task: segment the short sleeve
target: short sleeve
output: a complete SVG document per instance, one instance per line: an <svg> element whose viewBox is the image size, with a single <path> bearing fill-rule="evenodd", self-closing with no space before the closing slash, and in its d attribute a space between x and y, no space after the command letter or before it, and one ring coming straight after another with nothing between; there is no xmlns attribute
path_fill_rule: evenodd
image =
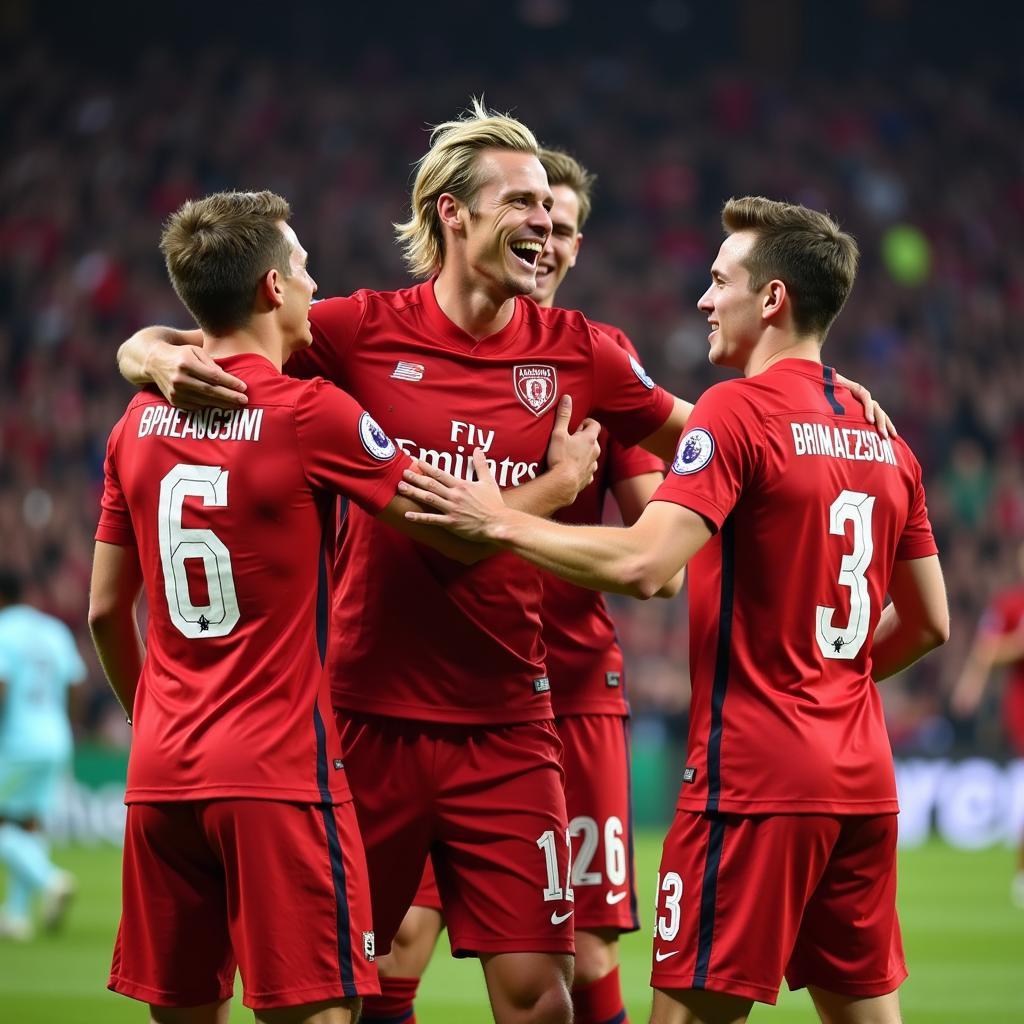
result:
<svg viewBox="0 0 1024 1024"><path fill-rule="evenodd" d="M671 413L674 402L673 397L654 383L637 358L621 347L605 333L589 325L593 348L594 398L589 414L598 419L620 443L626 446L634 445L659 429Z"/></svg>
<svg viewBox="0 0 1024 1024"><path fill-rule="evenodd" d="M347 496L372 515L378 514L396 496L398 483L404 470L411 465L411 459L397 448L394 442L351 396L321 379L309 382L295 406L295 423L298 445L306 477L316 487Z"/></svg>
<svg viewBox="0 0 1024 1024"><path fill-rule="evenodd" d="M357 334L366 310L365 296L361 293L347 297L336 297L314 302L309 313L313 342L311 346L293 354L283 368L287 374L298 379L309 379L320 376L340 387L345 387L347 382L346 361L347 354Z"/></svg>
<svg viewBox="0 0 1024 1024"><path fill-rule="evenodd" d="M937 549L928 515L920 465L906 446L903 446L907 456L913 460L914 476L913 484L914 488L910 509L905 527L897 545L896 560L908 560L926 557L937 554Z"/></svg>
<svg viewBox="0 0 1024 1024"><path fill-rule="evenodd" d="M727 382L714 386L700 397L689 418L686 431L679 441L675 457L665 480L652 497L652 501L667 501L687 507L701 515L717 529L721 528L745 489L751 484L762 460L765 441L763 420L757 409L742 393L739 386L743 382Z"/></svg>
<svg viewBox="0 0 1024 1024"><path fill-rule="evenodd" d="M665 463L656 456L637 446L624 446L615 440L608 438L607 479L610 485L650 473L665 474Z"/></svg>
<svg viewBox="0 0 1024 1024"><path fill-rule="evenodd" d="M104 487L101 502L101 511L95 537L97 541L122 546L136 546L135 534L127 502L123 492L117 469L117 445L127 419L122 418L112 430L108 440L104 465Z"/></svg>

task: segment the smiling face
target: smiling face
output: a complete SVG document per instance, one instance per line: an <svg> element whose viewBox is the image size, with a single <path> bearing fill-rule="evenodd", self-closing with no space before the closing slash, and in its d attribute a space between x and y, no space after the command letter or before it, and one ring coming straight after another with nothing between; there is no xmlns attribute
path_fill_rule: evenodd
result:
<svg viewBox="0 0 1024 1024"><path fill-rule="evenodd" d="M555 201L551 211L552 231L540 260L536 278L537 284L532 297L542 306L552 306L557 291L567 273L575 264L582 236L578 230L579 216L579 200L575 191L568 185L560 184L550 187Z"/></svg>
<svg viewBox="0 0 1024 1024"><path fill-rule="evenodd" d="M532 294L535 288L539 260L551 230L550 209L554 201L540 160L531 154L500 150L484 150L478 158L478 169L482 183L471 206L461 205L462 240L459 246L447 245L446 258L459 258L456 254L461 250L466 272L478 283L491 285L501 298Z"/></svg>
<svg viewBox="0 0 1024 1024"><path fill-rule="evenodd" d="M309 310L317 285L308 272L307 263L308 256L290 225L282 221L277 223L289 244L289 276L278 275L278 285L282 292L283 300L279 313L282 329L292 352L313 344L309 317Z"/></svg>
<svg viewBox="0 0 1024 1024"><path fill-rule="evenodd" d="M768 286L758 291L750 291L750 275L743 263L757 237L753 231L741 231L729 235L723 242L711 269L712 283L696 305L705 314L712 329L708 337L710 345L709 358L711 364L743 370L762 335L765 324L762 316L763 300Z"/></svg>

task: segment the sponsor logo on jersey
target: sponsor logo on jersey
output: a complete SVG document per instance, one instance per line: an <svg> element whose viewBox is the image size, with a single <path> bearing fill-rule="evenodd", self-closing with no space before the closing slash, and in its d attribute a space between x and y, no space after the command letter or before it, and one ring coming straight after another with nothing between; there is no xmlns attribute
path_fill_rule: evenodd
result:
<svg viewBox="0 0 1024 1024"><path fill-rule="evenodd" d="M516 395L524 406L539 417L551 407L557 396L557 376L554 366L543 364L529 364L513 366L513 379Z"/></svg>
<svg viewBox="0 0 1024 1024"><path fill-rule="evenodd" d="M621 684L621 673L617 672L606 672L606 686L610 688L619 688Z"/></svg>
<svg viewBox="0 0 1024 1024"><path fill-rule="evenodd" d="M363 412L359 421L359 432L362 443L367 452L374 458L380 461L388 461L394 457L397 450L394 443L367 412Z"/></svg>
<svg viewBox="0 0 1024 1024"><path fill-rule="evenodd" d="M684 783L693 784L696 780L696 776L697 768L690 766L686 766L682 774L682 779Z"/></svg>
<svg viewBox="0 0 1024 1024"><path fill-rule="evenodd" d="M676 455L671 467L673 472L680 475L689 475L702 469L710 462L715 450L715 443L711 434L703 428L696 428L687 432L681 439L678 446Z"/></svg>
<svg viewBox="0 0 1024 1024"><path fill-rule="evenodd" d="M623 891L615 892L610 891L606 893L606 903L609 905L615 905L621 902L627 895L627 893L624 889Z"/></svg>
<svg viewBox="0 0 1024 1024"><path fill-rule="evenodd" d="M655 955L655 960L660 963L682 952L679 950L665 952L661 950L656 950Z"/></svg>
<svg viewBox="0 0 1024 1024"><path fill-rule="evenodd" d="M633 370L637 377L646 388L651 389L655 388L655 383L652 378L648 375L641 364L631 355L629 355L629 360Z"/></svg>
<svg viewBox="0 0 1024 1024"><path fill-rule="evenodd" d="M390 377L394 379L414 382L422 379L424 374L424 368L423 364L412 362L398 361L394 370Z"/></svg>
<svg viewBox="0 0 1024 1024"><path fill-rule="evenodd" d="M538 694L550 692L551 688L549 677L541 677L533 680L533 688L535 693Z"/></svg>
<svg viewBox="0 0 1024 1024"><path fill-rule="evenodd" d="M552 913L550 918L552 925L558 925L562 924L570 918L574 912L571 910L560 915L557 911Z"/></svg>
<svg viewBox="0 0 1024 1024"><path fill-rule="evenodd" d="M364 955L368 962L375 963L375 935L374 931L362 931L362 938Z"/></svg>

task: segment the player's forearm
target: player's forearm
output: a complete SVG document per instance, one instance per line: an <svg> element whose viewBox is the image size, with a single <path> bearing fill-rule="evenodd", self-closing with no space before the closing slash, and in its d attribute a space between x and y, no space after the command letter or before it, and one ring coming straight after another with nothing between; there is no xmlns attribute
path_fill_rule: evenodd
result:
<svg viewBox="0 0 1024 1024"><path fill-rule="evenodd" d="M101 665L113 691L129 719L132 718L136 691L145 655L144 647L135 617L133 608L125 609L119 607L108 612L96 613L90 612L89 623L94 645Z"/></svg>
<svg viewBox="0 0 1024 1024"><path fill-rule="evenodd" d="M644 599L654 596L664 581L658 581L656 570L650 565L642 544L637 542L628 529L597 526L572 526L541 519L510 509L495 520L489 532L493 543L577 585L596 590L620 593Z"/></svg>
<svg viewBox="0 0 1024 1024"><path fill-rule="evenodd" d="M503 499L508 507L534 516L546 517L574 502L578 493L577 486L578 482L572 472L564 464L552 468L535 478L517 486L506 489L503 493Z"/></svg>
<svg viewBox="0 0 1024 1024"><path fill-rule="evenodd" d="M991 638L988 653L991 666L996 667L1014 663L1024 658L1024 629L1015 633Z"/></svg>
<svg viewBox="0 0 1024 1024"><path fill-rule="evenodd" d="M693 404L676 397L671 412L660 428L651 435L640 442L641 447L669 463L674 459L679 439L685 428L694 407Z"/></svg>
<svg viewBox="0 0 1024 1024"><path fill-rule="evenodd" d="M872 647L872 675L876 681L881 681L905 669L945 641L946 636L932 625L915 623L902 620L894 604L889 604L883 610L873 636Z"/></svg>
<svg viewBox="0 0 1024 1024"><path fill-rule="evenodd" d="M154 378L149 370L149 360L154 351L161 345L182 345L187 344L202 345L202 332L197 330L184 331L162 326L150 326L142 329L134 334L120 346L117 355L118 369L122 376L131 383L137 386L152 383Z"/></svg>

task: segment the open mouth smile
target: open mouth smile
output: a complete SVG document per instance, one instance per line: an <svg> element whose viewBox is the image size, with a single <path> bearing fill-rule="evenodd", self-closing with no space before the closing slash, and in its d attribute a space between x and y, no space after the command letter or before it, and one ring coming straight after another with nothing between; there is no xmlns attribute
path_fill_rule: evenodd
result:
<svg viewBox="0 0 1024 1024"><path fill-rule="evenodd" d="M528 240L524 239L511 242L510 247L513 254L517 259L531 269L536 269L544 246L543 242L536 240Z"/></svg>

